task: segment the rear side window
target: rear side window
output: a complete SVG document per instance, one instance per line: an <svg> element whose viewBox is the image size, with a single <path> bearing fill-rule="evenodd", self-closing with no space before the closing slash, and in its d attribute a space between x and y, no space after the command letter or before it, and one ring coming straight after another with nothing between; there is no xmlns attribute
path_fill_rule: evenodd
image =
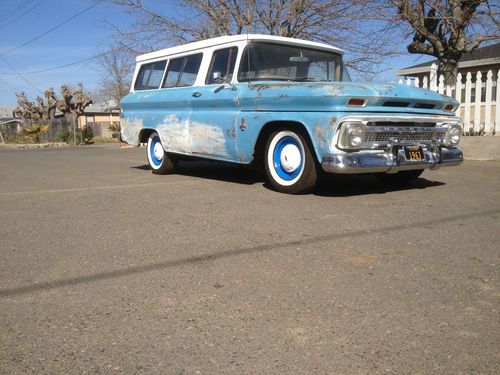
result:
<svg viewBox="0 0 500 375"><path fill-rule="evenodd" d="M224 82L229 82L232 80L235 64L237 53L237 48L235 47L219 50L214 52L211 63L210 68L206 82L208 84L212 84Z"/></svg>
<svg viewBox="0 0 500 375"><path fill-rule="evenodd" d="M162 61L158 62L142 65L138 74L134 87L135 90L157 89L159 88L166 64L166 61Z"/></svg>
<svg viewBox="0 0 500 375"><path fill-rule="evenodd" d="M195 83L202 59L202 53L194 55L186 56L170 60L162 87L164 88L181 87L191 86Z"/></svg>

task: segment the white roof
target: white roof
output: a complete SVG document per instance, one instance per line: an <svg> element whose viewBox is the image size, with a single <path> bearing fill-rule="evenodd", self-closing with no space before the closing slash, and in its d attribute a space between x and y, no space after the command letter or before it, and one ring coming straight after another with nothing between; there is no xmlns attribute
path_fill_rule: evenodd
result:
<svg viewBox="0 0 500 375"><path fill-rule="evenodd" d="M340 54L344 54L342 50L336 47L323 43L314 42L300 39L259 34L240 34L242 35L223 36L173 47L160 50L137 56L136 61L140 62L144 61L181 53L230 43L245 41L277 42L281 44L297 45L305 47L313 48L335 52Z"/></svg>

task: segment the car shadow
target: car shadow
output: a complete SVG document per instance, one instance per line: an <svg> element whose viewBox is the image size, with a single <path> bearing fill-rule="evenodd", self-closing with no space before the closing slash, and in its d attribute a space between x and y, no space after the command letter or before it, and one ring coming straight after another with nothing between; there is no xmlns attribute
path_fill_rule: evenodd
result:
<svg viewBox="0 0 500 375"><path fill-rule="evenodd" d="M143 164L145 165L141 165L130 167L134 169L145 170L151 170L151 167L147 164Z"/></svg>
<svg viewBox="0 0 500 375"><path fill-rule="evenodd" d="M265 182L264 175L256 168L250 165L244 165L219 161L196 161L180 161L175 174L194 177L235 183L249 185ZM131 168L143 170L151 170L150 165L146 164L132 167Z"/></svg>
<svg viewBox="0 0 500 375"><path fill-rule="evenodd" d="M406 183L396 184L390 184L382 182L372 174L362 174L358 175L324 175L321 181L313 192L313 194L318 196L335 197L351 196L375 194L383 194L393 192L432 188L445 185L445 183L424 178L421 177L415 180Z"/></svg>
<svg viewBox="0 0 500 375"><path fill-rule="evenodd" d="M437 187L445 185L445 183L428 179L422 177L408 183L392 185L383 182L371 174L349 175L342 175L324 174L312 194L319 196L332 197L337 197L376 194L383 194L397 191L423 189ZM217 161L180 161L176 174L219 181L248 185L252 185L261 182L266 189L273 190L269 183L266 180L264 172L253 166ZM151 170L148 164L130 167L141 170Z"/></svg>

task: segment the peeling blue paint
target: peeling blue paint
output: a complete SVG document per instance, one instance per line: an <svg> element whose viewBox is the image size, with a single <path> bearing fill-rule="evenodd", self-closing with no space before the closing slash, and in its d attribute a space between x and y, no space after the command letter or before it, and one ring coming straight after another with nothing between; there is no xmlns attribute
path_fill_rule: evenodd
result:
<svg viewBox="0 0 500 375"><path fill-rule="evenodd" d="M172 88L132 92L121 101L122 113L122 140L138 146L141 129L156 129L166 150L172 152L246 164L252 161L255 147L259 134L266 124L278 121L294 122L303 126L309 136L318 160L322 160L323 156L332 153L331 141L338 125L344 116L375 114L389 114L401 116L422 115L448 116L452 118L455 114L442 110L448 103L458 104L455 100L432 91L395 84L365 84L346 82L329 83L321 82L275 82L237 83L233 87L214 85ZM366 99L365 107L351 107L346 104L350 98ZM388 107L385 103L395 101L407 103L406 107ZM435 108L415 108L420 102Z"/></svg>

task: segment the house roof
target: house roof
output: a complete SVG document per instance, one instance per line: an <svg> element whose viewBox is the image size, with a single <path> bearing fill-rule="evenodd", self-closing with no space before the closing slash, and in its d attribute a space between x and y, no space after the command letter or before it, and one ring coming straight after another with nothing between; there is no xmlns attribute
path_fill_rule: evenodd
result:
<svg viewBox="0 0 500 375"><path fill-rule="evenodd" d="M94 105L91 105L84 108L84 114L109 114L111 110L111 113L119 113L121 107L117 106L113 106L98 104Z"/></svg>
<svg viewBox="0 0 500 375"><path fill-rule="evenodd" d="M459 64L459 68L464 68L472 66L500 64L500 43L496 43L491 45L475 49L472 52L464 53L461 58ZM437 64L439 60L435 59L427 62L415 65L401 69L396 72L398 76L429 72L432 64Z"/></svg>
<svg viewBox="0 0 500 375"><path fill-rule="evenodd" d="M112 115L113 114L119 114L120 112L120 107L118 106L102 104L92 104L92 105L85 107L82 115L89 115L102 114L109 115L111 110ZM63 113L58 109L57 108L55 115L55 117L62 117Z"/></svg>
<svg viewBox="0 0 500 375"><path fill-rule="evenodd" d="M11 117L0 117L0 124L4 124L16 122L22 122L20 121L22 120Z"/></svg>
<svg viewBox="0 0 500 375"><path fill-rule="evenodd" d="M336 47L327 44L292 38L258 34L240 34L242 35L223 36L195 42L173 47L160 50L137 56L136 61L140 62L177 54L188 52L205 48L217 46L229 43L240 42L251 40L251 41L278 42L283 44L298 45L305 47L311 47L343 54L343 51Z"/></svg>

